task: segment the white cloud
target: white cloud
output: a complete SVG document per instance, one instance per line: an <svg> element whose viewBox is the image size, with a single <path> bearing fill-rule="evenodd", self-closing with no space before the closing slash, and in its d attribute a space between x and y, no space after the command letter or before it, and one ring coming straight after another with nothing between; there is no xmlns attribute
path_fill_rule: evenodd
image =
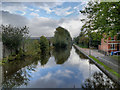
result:
<svg viewBox="0 0 120 90"><path fill-rule="evenodd" d="M30 15L37 17L39 17L39 14L38 14L34 12L33 11Z"/></svg>
<svg viewBox="0 0 120 90"><path fill-rule="evenodd" d="M23 26L28 25L28 21L29 23L28 19L23 16L15 14L10 13L6 11L1 11L0 12L2 12L2 24L10 24L14 26L21 26L19 27Z"/></svg>
<svg viewBox="0 0 120 90"><path fill-rule="evenodd" d="M37 12L39 12L39 10L34 10Z"/></svg>
<svg viewBox="0 0 120 90"><path fill-rule="evenodd" d="M48 13L48 14L52 12L52 11L49 7L45 6L47 7L39 7L44 10Z"/></svg>
<svg viewBox="0 0 120 90"><path fill-rule="evenodd" d="M73 11L68 11L72 8L70 7L66 7L68 8L56 8L53 10L51 11L55 12L56 15L62 16L66 16L73 13Z"/></svg>
<svg viewBox="0 0 120 90"><path fill-rule="evenodd" d="M10 3L2 3L2 9L3 11L7 11L11 13L16 14L16 10L17 11L25 12L27 8L26 6L25 6L21 3L20 2L16 3L15 2L13 3L8 2Z"/></svg>
<svg viewBox="0 0 120 90"><path fill-rule="evenodd" d="M8 12L3 11L2 13L3 17L2 19L3 24L11 24L15 26L22 26L27 25L29 27L30 35L33 36L40 36L44 35L48 37L50 37L54 35L54 33L55 29L59 26L61 26L67 29L70 33L72 37L79 35L80 31L80 29L83 24L80 20L80 16L81 18L83 17L85 17L81 15L77 17L63 18L59 20L52 19L44 17L38 17L40 16L36 13L32 12L31 15L35 16L34 18L28 19L23 16L14 14L12 14Z"/></svg>
<svg viewBox="0 0 120 90"><path fill-rule="evenodd" d="M30 11L34 11L34 9L29 9Z"/></svg>
<svg viewBox="0 0 120 90"><path fill-rule="evenodd" d="M30 32L32 35L33 36L40 36L44 35L50 37L48 36L53 36L54 35L54 31L55 29L58 25L58 21L56 20L51 19L43 17L36 17L32 19L31 18L28 25L30 28L29 27Z"/></svg>
<svg viewBox="0 0 120 90"><path fill-rule="evenodd" d="M80 31L81 28L83 24L80 20L80 18L85 18L85 16L81 15L80 15L75 18L69 18L65 20L64 21L64 22L59 25L67 29L70 33L72 37L74 37L78 35L79 35Z"/></svg>

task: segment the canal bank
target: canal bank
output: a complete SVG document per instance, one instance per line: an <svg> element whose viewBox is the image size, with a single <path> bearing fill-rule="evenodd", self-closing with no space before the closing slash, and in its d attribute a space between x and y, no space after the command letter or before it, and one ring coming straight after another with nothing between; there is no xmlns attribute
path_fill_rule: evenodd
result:
<svg viewBox="0 0 120 90"><path fill-rule="evenodd" d="M97 62L96 60L98 60L98 58L95 58L95 57L91 56L88 53L83 50L82 50L82 48L79 47L80 47L74 44L73 46L74 46L75 48L78 49L81 53L83 53L84 55L87 56L92 62L94 62L95 64L98 68L101 69L109 78L111 78L113 81L120 85L120 81L119 80L120 78L119 77L117 77L110 72L112 70L113 71L112 69L108 71L105 67L105 65L102 65L98 63L99 62L103 64L102 62L99 61ZM106 66L107 67L109 68L108 66ZM95 59L96 59L96 60Z"/></svg>

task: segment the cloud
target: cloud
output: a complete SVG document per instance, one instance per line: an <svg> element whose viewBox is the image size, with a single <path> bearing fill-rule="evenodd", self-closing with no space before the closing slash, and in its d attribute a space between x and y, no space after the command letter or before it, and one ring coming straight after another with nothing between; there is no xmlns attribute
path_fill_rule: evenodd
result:
<svg viewBox="0 0 120 90"><path fill-rule="evenodd" d="M37 17L39 17L39 14L38 14L34 12L33 11L30 15Z"/></svg>
<svg viewBox="0 0 120 90"><path fill-rule="evenodd" d="M16 10L17 11L25 12L26 11L28 7L26 7L23 3L19 2L3 2L2 5L2 11L7 11L13 14L16 14Z"/></svg>
<svg viewBox="0 0 120 90"><path fill-rule="evenodd" d="M62 16L66 16L73 13L73 11L68 11L72 8L70 7L66 7L68 8L57 8L52 11L57 15Z"/></svg>
<svg viewBox="0 0 120 90"><path fill-rule="evenodd" d="M84 18L86 17L82 15L78 15L77 17L72 18L68 18L64 20L61 20L65 22L61 22L60 26L61 26L67 29L70 33L72 37L78 36L81 28L84 23L83 24L80 20L80 18Z"/></svg>
<svg viewBox="0 0 120 90"><path fill-rule="evenodd" d="M54 31L55 29L58 25L58 21L56 20L51 19L43 17L36 17L30 20L28 25L30 28L29 27L30 31L30 34L31 32L32 36L40 36L44 35L50 37L48 36L53 36L54 35Z"/></svg>
<svg viewBox="0 0 120 90"><path fill-rule="evenodd" d="M28 24L28 19L23 16L15 14L12 14L6 11L0 11L2 14L2 24L10 24L14 26L24 26Z"/></svg>
<svg viewBox="0 0 120 90"><path fill-rule="evenodd" d="M46 35L44 36L50 37L54 35L54 33L55 29L59 26L63 26L62 27L67 29L70 33L72 37L74 37L78 35L79 35L80 29L82 26L83 24L84 23L80 22L80 17L83 18L81 17L85 17L81 15L76 17L70 18L72 17L68 18L62 18L58 20L45 17L38 17L39 15L33 12L30 14L36 17L28 19L24 16L10 13L6 11L2 11L2 23L5 24L10 24L16 26L25 26L25 25L29 27L30 35L33 36L39 36ZM69 9L68 7L67 11Z"/></svg>

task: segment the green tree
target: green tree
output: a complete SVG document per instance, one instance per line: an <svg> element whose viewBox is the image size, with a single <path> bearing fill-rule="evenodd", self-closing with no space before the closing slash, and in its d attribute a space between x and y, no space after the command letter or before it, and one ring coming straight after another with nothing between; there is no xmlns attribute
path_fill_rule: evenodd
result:
<svg viewBox="0 0 120 90"><path fill-rule="evenodd" d="M12 50L15 50L17 55L18 51L18 49L19 49L23 41L23 39L27 36L28 32L29 34L28 27L24 26L24 27L17 28L19 27L14 27L10 25L5 25L7 26L1 25L2 31L2 37L3 45L7 47L11 52L12 55Z"/></svg>
<svg viewBox="0 0 120 90"><path fill-rule="evenodd" d="M49 43L48 39L44 36L41 36L40 39L40 48L42 53L45 52L49 51Z"/></svg>
<svg viewBox="0 0 120 90"><path fill-rule="evenodd" d="M59 28L56 28L55 34L53 40L53 45L56 47L60 47L64 48L68 46L69 45L71 45L72 41L72 39L69 32L65 29L61 27L57 27Z"/></svg>
<svg viewBox="0 0 120 90"><path fill-rule="evenodd" d="M85 23L82 27L82 29L80 30L84 31L90 38L90 33L93 32L99 33L99 35L95 38L97 39L98 37L102 38L103 34L106 34L107 38L109 36L113 36L117 34L119 31L120 33L120 24L119 26L120 20L120 16L119 18L120 12L120 2L99 2L101 3L95 2L89 2L87 6L86 8L85 6L85 9L80 11L82 14L87 16L87 18L86 19L82 19L82 21L86 22Z"/></svg>

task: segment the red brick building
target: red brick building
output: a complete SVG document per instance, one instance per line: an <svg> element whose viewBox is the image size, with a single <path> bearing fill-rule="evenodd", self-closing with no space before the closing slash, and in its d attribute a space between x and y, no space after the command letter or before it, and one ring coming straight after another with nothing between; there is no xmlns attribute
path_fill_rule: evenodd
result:
<svg viewBox="0 0 120 90"><path fill-rule="evenodd" d="M113 52L116 51L120 51L120 39L117 40L117 36L113 36L115 37L110 37L106 39L105 38L101 39L101 46L100 44L98 49L101 51L105 52L107 54L112 52L113 50Z"/></svg>

